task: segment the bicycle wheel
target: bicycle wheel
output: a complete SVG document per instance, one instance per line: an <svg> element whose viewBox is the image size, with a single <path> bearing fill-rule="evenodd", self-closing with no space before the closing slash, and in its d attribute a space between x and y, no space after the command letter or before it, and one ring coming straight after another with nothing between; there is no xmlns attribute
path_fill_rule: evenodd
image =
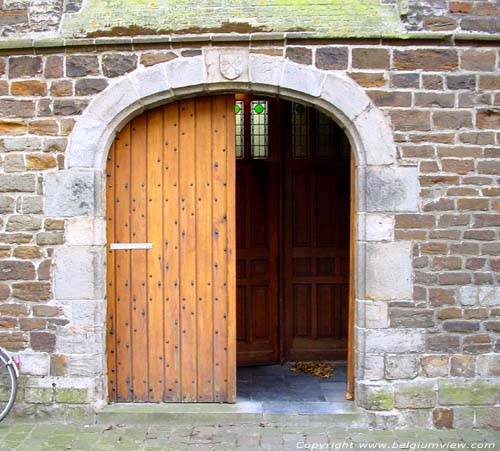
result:
<svg viewBox="0 0 500 451"><path fill-rule="evenodd" d="M2 421L8 414L14 404L17 392L17 380L15 371L11 364L9 364L10 358L1 351L0 352L0 421Z"/></svg>

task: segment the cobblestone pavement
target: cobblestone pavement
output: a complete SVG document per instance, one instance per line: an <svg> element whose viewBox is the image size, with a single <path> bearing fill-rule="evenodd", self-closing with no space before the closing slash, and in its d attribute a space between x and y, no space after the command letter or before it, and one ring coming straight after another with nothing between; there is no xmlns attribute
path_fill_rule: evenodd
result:
<svg viewBox="0 0 500 451"><path fill-rule="evenodd" d="M43 423L31 424L19 424L12 422L0 424L0 451L103 451L107 450L138 451L229 450L251 451L296 450L304 449L309 450L332 449L336 450L391 449L404 449L412 451L430 449L454 450L459 449L485 449L500 450L500 432L483 430L434 431L430 430L372 431L365 429L343 429L325 426L276 426L265 424L244 423L229 425L172 425L127 426L118 424L114 425L87 425Z"/></svg>

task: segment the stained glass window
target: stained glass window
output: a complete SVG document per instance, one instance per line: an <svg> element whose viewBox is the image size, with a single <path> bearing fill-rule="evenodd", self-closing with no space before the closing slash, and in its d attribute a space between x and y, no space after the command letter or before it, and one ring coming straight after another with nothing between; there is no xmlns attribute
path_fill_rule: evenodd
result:
<svg viewBox="0 0 500 451"><path fill-rule="evenodd" d="M268 102L264 100L251 101L251 154L252 158L267 158L268 154Z"/></svg>
<svg viewBox="0 0 500 451"><path fill-rule="evenodd" d="M236 139L236 158L244 158L244 145L245 141L244 132L244 119L245 121L244 112L244 101L235 101L235 117Z"/></svg>
<svg viewBox="0 0 500 451"><path fill-rule="evenodd" d="M335 142L334 129L335 125L333 121L327 116L321 113L317 112L316 127L316 134L317 138L316 143L316 154L318 158L330 158L334 151L337 143Z"/></svg>
<svg viewBox="0 0 500 451"><path fill-rule="evenodd" d="M309 154L308 143L308 131L309 113L309 109L303 105L298 103L292 103L292 138L293 158L299 159L300 158L308 158Z"/></svg>

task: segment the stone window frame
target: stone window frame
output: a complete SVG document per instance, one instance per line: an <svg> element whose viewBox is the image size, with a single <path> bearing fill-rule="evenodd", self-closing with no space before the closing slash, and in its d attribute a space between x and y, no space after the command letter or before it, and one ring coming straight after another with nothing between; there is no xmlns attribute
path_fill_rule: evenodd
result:
<svg viewBox="0 0 500 451"><path fill-rule="evenodd" d="M107 154L117 132L134 117L146 110L156 106L188 97L226 92L248 92L274 95L313 106L335 120L343 129L349 138L355 160L356 210L356 249L355 370L357 395L393 383L384 379L384 359L386 354L417 353L425 351L425 329L396 329L389 327L388 300L411 300L413 296L412 241L394 241L394 214L418 211L418 167L399 164L389 119L375 107L362 88L342 72L325 71L291 62L283 57L254 53L244 48L204 48L201 56L184 57L131 72L117 79L104 91L96 95L81 117L77 120L68 144L65 169L46 175L46 216L67 217L65 244L56 250L54 257L55 268L53 277L55 300L63 304L74 304L76 309L79 302L96 302L98 313L95 320L94 338L105 362L106 348L106 268L105 173ZM236 70L224 76L220 59L232 61ZM96 407L108 403L105 387L93 402ZM105 366L100 377L104 388L107 375ZM357 404L365 407L363 400L364 396L356 396Z"/></svg>

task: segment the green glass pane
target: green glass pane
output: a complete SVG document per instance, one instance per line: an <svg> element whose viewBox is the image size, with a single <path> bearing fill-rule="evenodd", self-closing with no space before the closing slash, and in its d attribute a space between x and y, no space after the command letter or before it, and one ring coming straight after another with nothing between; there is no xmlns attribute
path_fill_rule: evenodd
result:
<svg viewBox="0 0 500 451"><path fill-rule="evenodd" d="M236 114L240 113L241 109L241 108L237 103L235 106L235 112Z"/></svg>
<svg viewBox="0 0 500 451"><path fill-rule="evenodd" d="M259 103L260 104L256 104L254 108L254 112L258 114L262 114L265 110L265 106Z"/></svg>
<svg viewBox="0 0 500 451"><path fill-rule="evenodd" d="M296 104L295 111L300 114L304 113L306 108L304 108L306 107L300 104Z"/></svg>

